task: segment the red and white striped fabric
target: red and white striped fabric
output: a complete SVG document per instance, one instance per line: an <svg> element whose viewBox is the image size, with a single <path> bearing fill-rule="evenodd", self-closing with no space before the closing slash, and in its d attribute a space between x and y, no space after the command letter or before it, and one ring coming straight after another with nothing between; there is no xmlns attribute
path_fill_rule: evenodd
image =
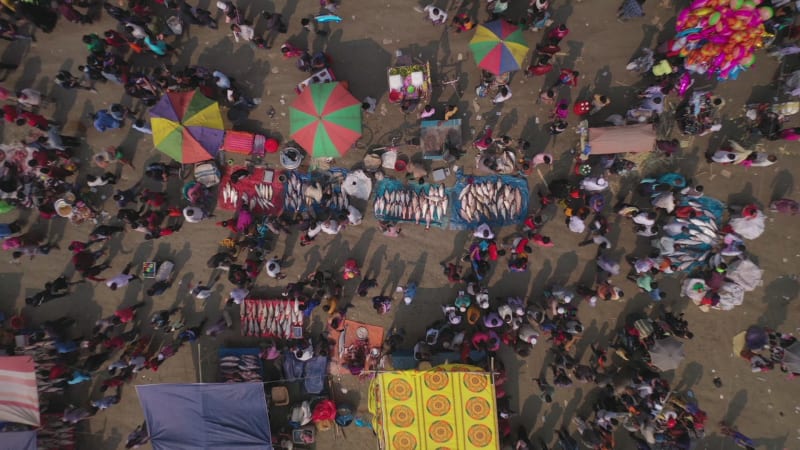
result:
<svg viewBox="0 0 800 450"><path fill-rule="evenodd" d="M31 425L36 427L40 426L39 402L34 363L30 356L7 356L0 358L0 422L10 422Z"/></svg>

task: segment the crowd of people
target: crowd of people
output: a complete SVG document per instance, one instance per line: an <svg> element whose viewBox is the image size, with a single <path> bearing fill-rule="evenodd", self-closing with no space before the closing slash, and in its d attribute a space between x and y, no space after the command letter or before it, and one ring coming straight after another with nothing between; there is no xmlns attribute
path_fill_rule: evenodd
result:
<svg viewBox="0 0 800 450"><path fill-rule="evenodd" d="M525 426L512 430L512 404L504 386L510 375L497 354L506 345L520 358L528 358L536 344L550 347L535 383L543 403L551 403L556 389L568 389L577 383L595 386L599 394L590 414L573 418L576 434L563 426L556 432L560 448L616 449L616 429L626 429L638 448L691 448L693 440L704 436L706 417L691 391L679 392L669 386L651 354L658 341L670 338L692 340L687 320L663 307L657 316L633 318L610 336L609 349L582 340L585 329L577 311L632 297L621 288L626 278L657 305L668 299L658 283L662 277L684 274L692 281L683 290L701 309L729 309L758 284L760 272L737 270L750 263L745 242L763 233L765 213L755 204L724 206L705 196L704 188L678 172L665 172L639 182L635 193L611 205L608 194L615 177L631 173L637 165L620 155L588 156L579 148L569 172L542 185L523 223L510 234L484 223L478 224L459 258L441 263L442 273L457 292L419 339L407 337L402 326L393 327L376 353L351 356L344 364L353 375L369 374L368 363L410 347L415 363L430 362L441 352L493 372L503 441L517 450L547 447L545 442L534 444ZM0 90L6 127L23 127L29 137L0 151L0 198L5 209L32 209L42 220L56 220L68 208L73 224L95 223L85 239L61 248L59 241L23 219L0 224L3 249L11 252L11 262L30 270L29 260L56 252L71 252L71 266L25 298L26 316L76 294L89 282L100 290L125 291L132 284L147 284L143 297L96 321L90 333L76 333L77 314L66 314L52 320L12 324L15 336L3 336L10 353L30 355L36 362L43 412L59 411L63 422L73 426L118 405L127 385L144 371L157 371L170 358L203 335L213 337L237 326L234 320L261 276L281 289L283 299L295 301L307 318L318 305L326 317L326 333L266 345L260 358L304 361L331 353L330 332L340 331L352 305L344 295L346 284L354 284L357 297L369 298L377 315L390 314L398 299L378 291L377 274L363 273L358 260L348 257L341 268L321 264L307 277L288 282L284 268L289 260L275 251L278 241L314 247L321 235L333 239L347 227L363 227L363 212L353 205L266 216L239 204L232 218L216 221L212 190L201 183L189 184L177 202L166 186L176 181L182 186L191 174L179 163L156 162L135 168L129 148L107 147L93 154L89 168L79 162L85 138L62 134L62 124L45 116L53 97L32 87ZM153 133L144 112L167 93L197 90L233 110L250 111L261 103L223 68L168 66L167 60L182 49L172 46L188 25L217 29L223 20L233 40L269 51L290 27L281 13L262 11L250 20L232 1L217 1L217 13L181 2L134 0L125 5L102 4L102 10L117 22L115 28L94 31L101 11L89 2L3 2L0 36L7 41L35 40L35 31L52 32L58 17L87 27L81 40L88 52L76 75L65 69L52 75L58 90L83 90L96 94L98 83L114 85L132 102L114 102L87 117L98 133L127 128L146 135ZM170 261L156 261L156 281L144 280L139 267L150 261L130 260L119 273L112 273L112 250L130 230L140 232L144 241L178 234L189 241L187 228L212 218L226 235L225 245L208 260L211 278L176 288L205 304L223 275L231 287L218 317L187 318L178 304L141 318L141 310L173 287L179 268ZM710 92L694 91L678 55L661 45L627 66L643 75L645 86L624 114L604 119L616 125L663 122L668 98L677 99L681 132L687 135L719 132L723 100ZM521 278L530 273L531 255L570 241L565 230L580 236L577 246L597 245L593 282L570 287L553 282L527 300L524 295L496 297L489 281L499 266ZM487 20L513 20L527 30L544 33L524 76L545 76L556 68L561 42L571 33L566 23L553 22L549 0L531 0L524 18L508 17L509 0L491 0L486 6ZM611 104L608 92L591 92L571 105L569 91L580 83L581 73L571 67L559 67L554 83L543 86L534 101L552 108L546 130L552 137L569 130L570 120L595 116ZM539 166L552 167L554 155L541 152L518 161L531 148L527 140L493 136L489 126L474 141L479 163L495 173L514 174ZM769 330L767 342L741 351L755 372L779 366L793 377L799 374L784 361L786 350L797 341L793 336ZM708 163L762 168L777 163L777 156L729 141L707 153ZM631 220L630 232L647 243L648 253L627 255L631 270L625 278L610 232L612 217ZM472 30L479 22L461 0L454 11L428 4L422 11L434 25L450 24L456 34ZM765 137L793 139L792 129L780 129L785 117L766 104L748 110L753 132ZM484 72L475 93L498 107L513 97L510 76ZM283 58L297 58L297 68L307 72L327 67L330 59L287 42L279 46ZM59 404L56 398L84 382L98 388L78 404ZM617 11L620 21L643 16L643 1L630 0ZM412 279L399 288L403 304L412 305L423 280ZM136 448L149 440L145 423L130 432L125 448ZM750 439L725 423L719 431L745 447L754 445ZM680 151L677 140L658 140L658 150L665 159ZM402 238L400 223L389 221L378 224L384 237ZM303 17L300 26L325 38L320 19ZM785 198L774 207L796 214L798 205ZM134 55L151 55L152 65L133 64ZM337 2L322 0L324 14L336 13ZM459 113L455 105L444 106L445 121ZM432 117L438 106L426 105L419 117ZM334 193L330 187L322 187L320 205ZM363 110L374 113L376 101L370 97ZM131 184L125 181L139 172L144 177ZM581 360L587 346L592 357Z"/></svg>

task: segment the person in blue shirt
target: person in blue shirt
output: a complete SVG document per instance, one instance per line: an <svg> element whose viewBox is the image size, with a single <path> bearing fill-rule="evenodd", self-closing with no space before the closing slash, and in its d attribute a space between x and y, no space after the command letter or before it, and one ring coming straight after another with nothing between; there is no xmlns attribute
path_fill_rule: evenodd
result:
<svg viewBox="0 0 800 450"><path fill-rule="evenodd" d="M110 129L117 129L122 127L122 122L111 115L108 110L103 109L98 111L90 116L93 121L93 125L99 132L104 132Z"/></svg>
<svg viewBox="0 0 800 450"><path fill-rule="evenodd" d="M21 229L20 225L15 221L10 223L0 223L0 239L4 239L15 234L20 233Z"/></svg>

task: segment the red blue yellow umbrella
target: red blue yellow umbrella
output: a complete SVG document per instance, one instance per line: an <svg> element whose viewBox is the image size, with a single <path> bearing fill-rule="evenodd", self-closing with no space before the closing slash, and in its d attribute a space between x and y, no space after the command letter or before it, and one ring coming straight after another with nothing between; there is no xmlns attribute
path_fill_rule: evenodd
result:
<svg viewBox="0 0 800 450"><path fill-rule="evenodd" d="M518 26L503 20L497 20L476 27L476 32L469 45L479 67L496 75L519 70L527 54L529 48L524 39L522 29Z"/></svg>
<svg viewBox="0 0 800 450"><path fill-rule="evenodd" d="M218 103L204 96L198 91L178 93L166 93L150 111L153 139L155 147L180 163L191 163L213 159L217 154L224 138L224 126Z"/></svg>

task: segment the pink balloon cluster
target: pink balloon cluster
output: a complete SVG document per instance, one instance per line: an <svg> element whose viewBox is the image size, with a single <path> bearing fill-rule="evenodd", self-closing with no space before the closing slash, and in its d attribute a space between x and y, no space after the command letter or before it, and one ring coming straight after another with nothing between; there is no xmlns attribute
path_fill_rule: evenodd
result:
<svg viewBox="0 0 800 450"><path fill-rule="evenodd" d="M720 79L736 79L741 72L752 65L755 61L754 51L763 46L763 39L766 33L763 23L772 17L774 11L769 7L759 7L761 0L695 0L690 7L686 8L679 13L676 25L677 36L671 43L670 51L684 57L684 64L687 70L700 74L714 74Z"/></svg>

